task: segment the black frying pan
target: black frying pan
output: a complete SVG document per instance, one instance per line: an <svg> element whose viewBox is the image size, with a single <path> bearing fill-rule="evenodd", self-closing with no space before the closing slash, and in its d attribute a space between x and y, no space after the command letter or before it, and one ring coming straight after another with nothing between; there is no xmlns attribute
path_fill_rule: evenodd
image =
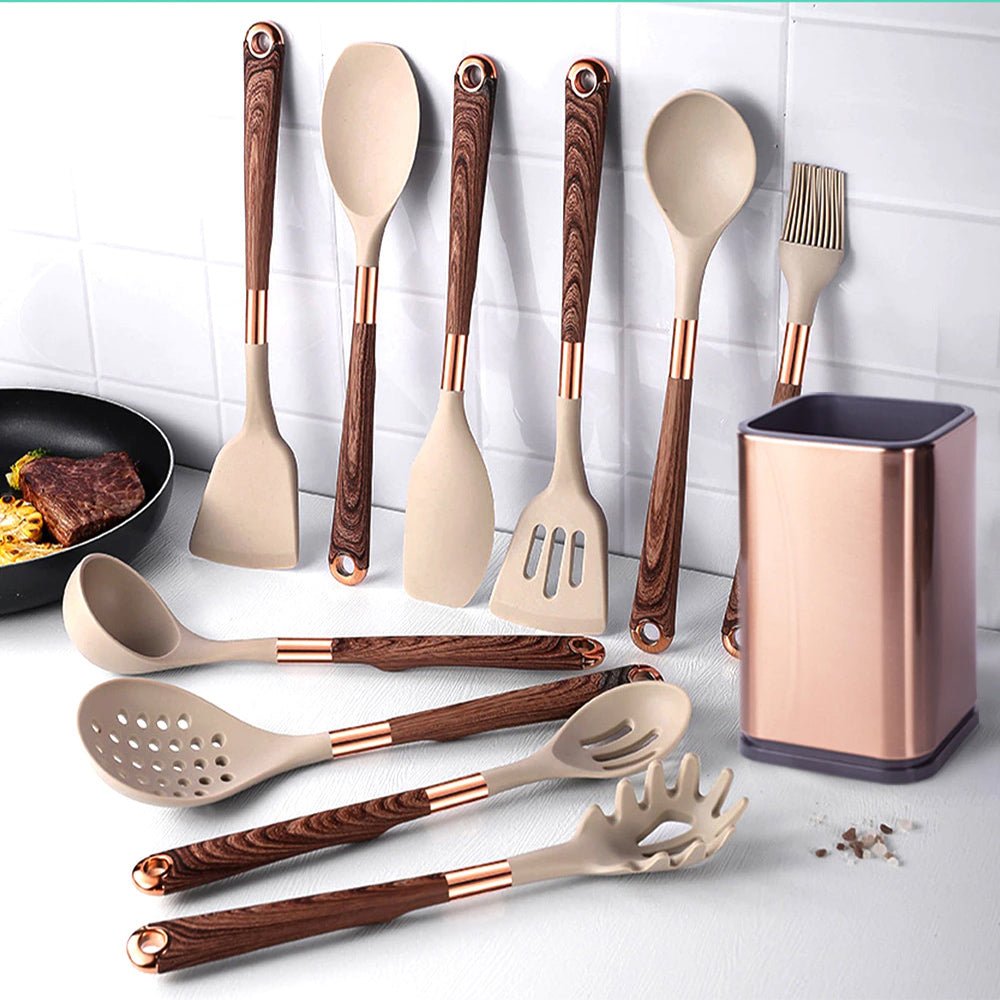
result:
<svg viewBox="0 0 1000 1000"><path fill-rule="evenodd" d="M0 388L0 494L8 491L3 475L24 452L41 446L53 455L82 458L113 450L126 450L135 463L147 497L141 508L125 521L86 541L33 560L0 567L0 616L60 600L67 580L77 563L90 552L105 552L127 561L137 554L162 521L172 489L173 451L164 433L146 417L116 402L89 395L59 390L28 388Z"/></svg>

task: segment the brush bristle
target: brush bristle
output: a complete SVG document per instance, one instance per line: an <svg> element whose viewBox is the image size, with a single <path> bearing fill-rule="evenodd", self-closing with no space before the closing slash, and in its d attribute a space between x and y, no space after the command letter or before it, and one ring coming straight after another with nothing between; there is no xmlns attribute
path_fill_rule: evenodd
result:
<svg viewBox="0 0 1000 1000"><path fill-rule="evenodd" d="M790 195L785 217L782 238L786 242L834 250L844 250L845 194L845 172L833 168L793 162Z"/></svg>

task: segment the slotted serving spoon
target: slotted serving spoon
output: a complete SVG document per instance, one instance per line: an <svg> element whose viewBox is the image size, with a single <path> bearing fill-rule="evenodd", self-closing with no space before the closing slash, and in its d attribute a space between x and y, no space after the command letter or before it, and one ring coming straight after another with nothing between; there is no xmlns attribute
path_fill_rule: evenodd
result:
<svg viewBox="0 0 1000 1000"><path fill-rule="evenodd" d="M571 841L491 863L387 883L150 923L130 935L126 951L135 968L152 973L169 972L347 928L386 922L414 910L480 894L564 877L625 875L656 871L677 871L709 859L725 847L749 802L745 797L723 812L733 773L726 768L706 794L700 792L700 766L697 756L688 754L682 759L675 785L667 786L660 762L648 765L641 799L627 778L618 784L614 811L607 815L595 804L586 810ZM648 844L643 841L664 823L684 823L689 829L667 840Z"/></svg>
<svg viewBox="0 0 1000 1000"><path fill-rule="evenodd" d="M449 257L445 352L438 405L435 417L411 469L407 497L403 557L403 585L410 596L450 606L463 606L469 602L483 579L492 549L495 522L493 493L484 460L470 429L464 403L466 353L475 284L497 80L496 66L485 56L475 55L464 58L456 70L454 86Z"/></svg>
<svg viewBox="0 0 1000 1000"><path fill-rule="evenodd" d="M692 89L671 99L655 114L646 136L645 159L647 181L664 217L673 249L675 268L675 301L670 366L656 460L654 466L638 575L629 627L633 643L648 653L665 651L674 636L684 506L694 358L701 289L706 266L719 237L747 201L756 173L756 153L751 133L739 113L717 94Z"/></svg>
<svg viewBox="0 0 1000 1000"><path fill-rule="evenodd" d="M155 589L133 568L108 554L94 553L81 560L67 583L63 600L63 619L68 634L79 652L97 666L118 674L144 674L175 668L233 660L287 664L324 663L360 663L391 671L423 666L466 666L550 670L581 670L601 664L605 648L596 640L581 636L567 637L532 635L430 636L393 636L325 638L266 638L239 640L211 640L189 630L176 619Z"/></svg>
<svg viewBox="0 0 1000 1000"><path fill-rule="evenodd" d="M557 404L556 451L551 479L545 490L528 503L518 520L489 603L493 613L514 622L551 632L604 632L607 618L607 523L602 509L590 492L583 460L580 429L584 340L594 252L610 79L606 66L589 58L571 65L565 84L565 137L563 217L563 264L560 371Z"/></svg>
<svg viewBox="0 0 1000 1000"><path fill-rule="evenodd" d="M352 338L329 555L330 572L340 582L351 586L363 581L369 566L375 379L376 300L379 254L385 226L409 177L416 152L420 118L419 99L413 74L402 51L391 45L366 43L348 46L330 72L322 108L322 142L331 181L354 230L356 245L356 271Z"/></svg>
<svg viewBox="0 0 1000 1000"><path fill-rule="evenodd" d="M657 681L640 680L599 694L576 711L545 746L523 759L504 766L429 786L243 831L151 855L136 864L132 878L140 889L158 894L202 885L294 856L337 845L374 839L394 826L533 783L562 778L612 779L637 772L651 760L662 758L674 748L687 729L692 705L682 689Z"/></svg>
<svg viewBox="0 0 1000 1000"><path fill-rule="evenodd" d="M191 534L190 549L194 555L220 563L253 568L288 568L297 565L299 548L298 475L294 454L279 433L270 395L268 366L267 309L284 47L284 40L278 26L264 21L250 27L244 41L245 115L246 291L245 335L246 407L242 430L222 448L215 460ZM267 516L261 515L261 497L267 497Z"/></svg>

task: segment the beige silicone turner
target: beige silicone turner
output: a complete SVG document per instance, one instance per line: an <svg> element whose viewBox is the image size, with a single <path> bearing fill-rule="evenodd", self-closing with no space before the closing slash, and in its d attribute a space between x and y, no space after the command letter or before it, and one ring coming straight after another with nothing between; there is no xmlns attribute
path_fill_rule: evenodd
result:
<svg viewBox="0 0 1000 1000"><path fill-rule="evenodd" d="M322 106L322 142L331 181L354 230L356 246L356 270L352 337L333 517L328 559L331 573L341 583L352 585L362 582L369 568L374 418L376 305L379 254L385 226L409 177L416 152L420 119L419 99L413 74L403 53L392 45L365 43L346 47L330 73Z"/></svg>
<svg viewBox="0 0 1000 1000"><path fill-rule="evenodd" d="M411 911L472 896L564 877L626 875L657 871L677 871L709 859L725 846L748 804L746 797L724 811L733 773L726 768L706 794L700 791L700 766L697 756L688 753L681 761L675 784L667 786L660 762L648 764L641 799L627 778L618 783L614 812L606 815L596 804L587 808L571 841L498 861L399 881L146 924L130 936L126 951L135 968L152 973L168 972L338 930L386 922ZM646 839L665 823L684 824L688 829L668 839L646 844Z"/></svg>
<svg viewBox="0 0 1000 1000"><path fill-rule="evenodd" d="M494 526L494 500L486 467L467 420L464 402L466 351L475 283L497 79L495 64L485 56L473 55L462 60L455 74L452 151L450 231L445 353L437 413L411 469L406 508L403 559L404 588L415 598L458 607L466 605L482 581L492 550Z"/></svg>
<svg viewBox="0 0 1000 1000"><path fill-rule="evenodd" d="M603 511L590 492L583 461L580 430L583 351L595 240L610 78L607 68L597 60L585 59L571 65L565 84L565 131L561 348L555 461L549 486L527 505L519 518L489 604L494 614L517 623L554 632L604 632L607 618L607 525Z"/></svg>
<svg viewBox="0 0 1000 1000"><path fill-rule="evenodd" d="M241 431L223 447L215 460L191 535L190 552L216 562L252 568L290 568L297 564L299 547L298 476L294 454L280 435L271 401L268 375L267 306L284 44L279 27L263 21L249 28L244 41L245 114L246 300L245 347L246 379L246 410Z"/></svg>
<svg viewBox="0 0 1000 1000"><path fill-rule="evenodd" d="M675 298L671 357L658 448L652 479L630 625L633 642L648 653L667 649L674 636L683 520L694 357L702 283L708 260L721 234L743 206L751 192L756 170L756 153L751 133L739 113L719 96L699 89L679 94L664 105L653 118L646 137L645 158L647 181L665 220L675 256Z"/></svg>

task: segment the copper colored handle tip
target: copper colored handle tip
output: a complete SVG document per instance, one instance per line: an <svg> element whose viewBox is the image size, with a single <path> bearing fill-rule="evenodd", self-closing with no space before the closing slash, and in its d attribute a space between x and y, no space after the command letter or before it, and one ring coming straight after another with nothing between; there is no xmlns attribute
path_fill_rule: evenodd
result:
<svg viewBox="0 0 1000 1000"><path fill-rule="evenodd" d="M653 654L663 652L670 646L673 637L667 635L659 625L650 619L643 619L631 627L630 632L634 644L645 652ZM646 634L647 629L655 630L656 635L655 639L648 638Z"/></svg>
<svg viewBox="0 0 1000 1000"><path fill-rule="evenodd" d="M143 893L151 895L162 895L166 892L165 882L168 878L173 867L173 862L171 858L165 855L153 855L145 858L136 864L132 873L133 884Z"/></svg>
<svg viewBox="0 0 1000 1000"><path fill-rule="evenodd" d="M154 925L148 925L133 933L129 938L126 947L127 954L134 967L146 973L158 973L158 956L168 947L170 939L168 933L161 927Z"/></svg>
<svg viewBox="0 0 1000 1000"><path fill-rule="evenodd" d="M740 659L740 648L738 642L736 629L731 630L724 630L722 633L722 644L728 654L736 659Z"/></svg>
<svg viewBox="0 0 1000 1000"><path fill-rule="evenodd" d="M569 644L574 653L579 654L583 661L583 669L595 667L603 663L606 653L605 648L602 643L593 638L582 636L578 636L571 639Z"/></svg>
<svg viewBox="0 0 1000 1000"><path fill-rule="evenodd" d="M663 677L657 669L651 666L643 664L637 664L629 667L628 680L631 683L650 681L663 681Z"/></svg>
<svg viewBox="0 0 1000 1000"><path fill-rule="evenodd" d="M330 572L337 581L348 586L354 586L362 582L367 574L367 568L360 567L353 557L345 553L338 553L330 564Z"/></svg>

